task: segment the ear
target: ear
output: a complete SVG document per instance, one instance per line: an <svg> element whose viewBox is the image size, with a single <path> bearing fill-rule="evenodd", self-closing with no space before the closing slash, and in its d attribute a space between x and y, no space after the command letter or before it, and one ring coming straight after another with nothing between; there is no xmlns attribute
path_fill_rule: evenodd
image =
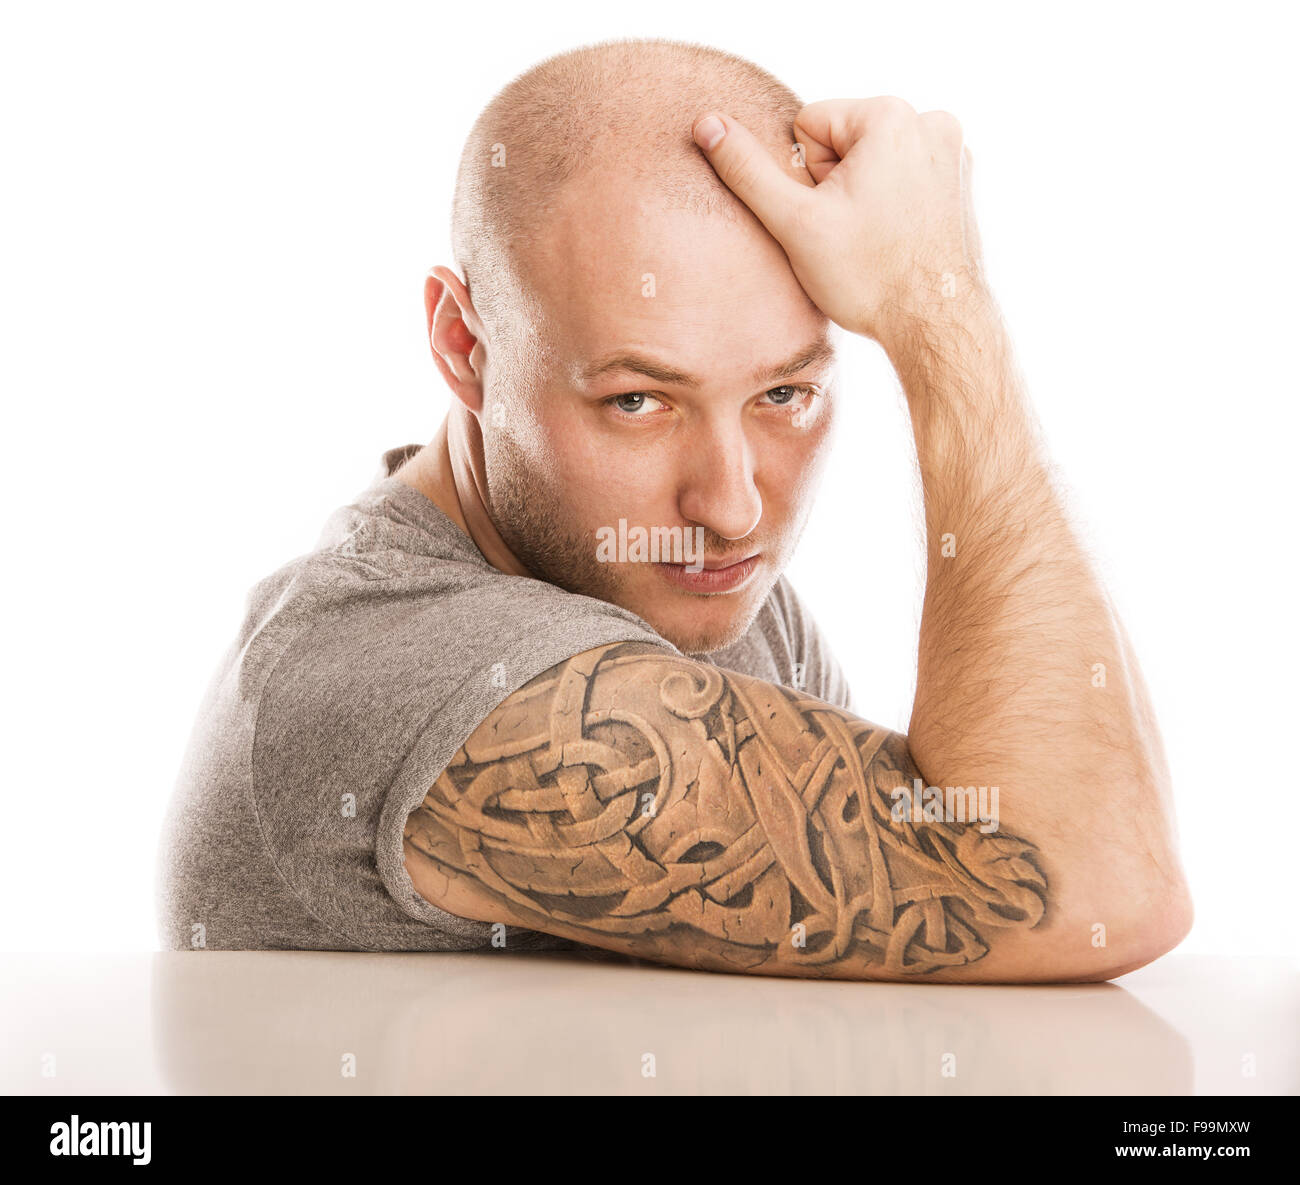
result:
<svg viewBox="0 0 1300 1185"><path fill-rule="evenodd" d="M484 396L482 380L484 353L482 326L473 308L468 291L457 275L446 266L437 266L426 277L425 288L426 320L433 358L453 394L475 415L481 412Z"/></svg>

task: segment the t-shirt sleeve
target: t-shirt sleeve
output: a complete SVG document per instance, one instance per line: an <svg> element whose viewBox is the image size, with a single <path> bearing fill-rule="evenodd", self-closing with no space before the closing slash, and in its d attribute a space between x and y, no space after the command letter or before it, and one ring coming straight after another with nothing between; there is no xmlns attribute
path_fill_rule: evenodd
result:
<svg viewBox="0 0 1300 1185"><path fill-rule="evenodd" d="M278 658L261 699L252 758L252 800L266 845L280 875L313 916L354 944L369 949L475 949L489 944L491 926L437 909L416 892L404 867L403 833L407 819L480 722L515 690L561 662L594 647L624 641L646 642L679 652L637 615L598 599L570 594L543 582L498 574L448 595L397 596L380 581L372 592L352 584L314 609ZM550 937L517 930L509 945L545 947Z"/></svg>
<svg viewBox="0 0 1300 1185"><path fill-rule="evenodd" d="M527 682L580 653L610 643L634 641L658 644L671 654L680 652L636 615L598 599L561 593L548 587L535 605L499 604L490 615L493 627L490 642L475 647L459 661L462 678L452 693L445 699L393 781L379 825L376 847L379 874L398 905L414 918L435 925L443 924L448 915L416 893L404 866L403 834L408 816L420 805L434 781L489 713ZM475 606L469 613L480 621L485 606Z"/></svg>

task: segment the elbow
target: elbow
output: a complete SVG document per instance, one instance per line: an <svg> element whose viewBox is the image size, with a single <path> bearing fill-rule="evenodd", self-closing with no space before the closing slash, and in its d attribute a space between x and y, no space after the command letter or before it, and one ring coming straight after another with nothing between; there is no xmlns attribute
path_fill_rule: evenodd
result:
<svg viewBox="0 0 1300 1185"><path fill-rule="evenodd" d="M1114 946L1116 957L1104 972L1096 977L1098 982L1115 979L1149 965L1178 947L1189 933L1194 923L1194 906L1187 883L1181 879L1174 883L1166 882L1144 896L1143 906L1126 926L1126 932Z"/></svg>

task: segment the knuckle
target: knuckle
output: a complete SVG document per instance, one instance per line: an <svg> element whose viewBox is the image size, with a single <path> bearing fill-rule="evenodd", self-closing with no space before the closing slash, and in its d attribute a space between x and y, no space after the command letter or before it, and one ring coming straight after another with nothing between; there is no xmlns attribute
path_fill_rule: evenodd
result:
<svg viewBox="0 0 1300 1185"><path fill-rule="evenodd" d="M963 132L960 122L956 117L947 111L937 110L925 113L920 118L942 138L947 141L956 143L962 140Z"/></svg>
<svg viewBox="0 0 1300 1185"><path fill-rule="evenodd" d="M727 183L739 192L750 193L757 184L760 174L759 163L752 152L740 152L727 165Z"/></svg>
<svg viewBox="0 0 1300 1185"><path fill-rule="evenodd" d="M785 203L782 212L792 234L803 240L810 238L816 230L820 220L817 205L801 194L796 199L792 194L792 198Z"/></svg>
<svg viewBox="0 0 1300 1185"><path fill-rule="evenodd" d="M896 96L889 95L877 97L869 101L873 109L873 114L879 118L900 121L917 114L914 109L906 100Z"/></svg>

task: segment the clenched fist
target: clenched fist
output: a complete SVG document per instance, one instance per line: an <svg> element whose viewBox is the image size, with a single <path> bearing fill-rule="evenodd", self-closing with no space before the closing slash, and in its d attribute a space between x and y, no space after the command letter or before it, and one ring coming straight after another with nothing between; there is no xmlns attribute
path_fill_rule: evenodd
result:
<svg viewBox="0 0 1300 1185"><path fill-rule="evenodd" d="M794 122L795 139L802 148L785 167L744 126L725 114L704 115L694 126L694 137L721 179L754 213L784 249L797 279L814 303L842 328L884 341L909 327L942 316L945 302L985 292L979 244L970 197L970 158L957 119L942 110L919 114L901 98L831 99L804 106ZM807 167L815 186L804 185L788 173L791 167Z"/></svg>

